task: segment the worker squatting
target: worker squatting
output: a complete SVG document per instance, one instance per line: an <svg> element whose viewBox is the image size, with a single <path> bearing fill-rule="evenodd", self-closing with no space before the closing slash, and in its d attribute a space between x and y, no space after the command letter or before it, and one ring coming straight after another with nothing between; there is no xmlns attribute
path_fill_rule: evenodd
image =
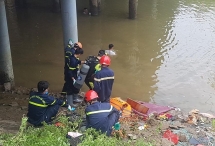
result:
<svg viewBox="0 0 215 146"><path fill-rule="evenodd" d="M114 73L109 67L111 63L111 58L107 55L115 55L115 52L112 50L114 46L111 43L109 46L109 50L99 50L98 55L96 56L90 56L84 61L79 60L80 55L84 53L82 46L80 42L73 44L70 40L65 50L64 80L65 82L63 86L62 93L65 97L64 100L53 97L48 94L49 87L49 83L46 81L40 81L37 85L38 92L31 92L29 102L28 115L27 113L29 123L35 126L43 126L42 122L51 123L57 114L60 107L77 107L78 103L82 102L84 100L79 98L78 94L84 82L89 87L89 91L87 91L84 98L88 105L85 110L86 118L86 128L93 128L102 132L109 136L112 132L112 128L118 124L119 117L121 112L114 108L110 103L110 98L114 81ZM83 69L79 70L79 66L82 64Z"/></svg>

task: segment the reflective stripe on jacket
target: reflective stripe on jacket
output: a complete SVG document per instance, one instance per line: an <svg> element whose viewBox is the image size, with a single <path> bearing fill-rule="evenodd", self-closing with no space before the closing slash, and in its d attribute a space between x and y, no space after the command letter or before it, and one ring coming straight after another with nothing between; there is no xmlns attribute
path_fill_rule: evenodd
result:
<svg viewBox="0 0 215 146"><path fill-rule="evenodd" d="M69 68L68 73L69 77L72 78L72 77L76 79L77 77L77 73L79 66L80 63L81 65L81 60L80 62L79 58L77 58L73 55L71 56L70 57L70 62L68 68Z"/></svg>
<svg viewBox="0 0 215 146"><path fill-rule="evenodd" d="M114 73L110 68L106 67L102 67L101 70L96 73L94 79L94 86L93 90L97 92L99 98L98 99L99 101L104 102L109 102L112 90L112 88L114 80Z"/></svg>
<svg viewBox="0 0 215 146"><path fill-rule="evenodd" d="M96 114L101 113L107 113L111 112L113 108L111 104L111 108L106 110L100 110L88 112L87 111L86 115Z"/></svg>
<svg viewBox="0 0 215 146"><path fill-rule="evenodd" d="M119 111L114 108L110 103L105 103L97 102L90 105L89 104L85 110L86 116L86 121L87 123L86 128L93 128L97 130L101 130L101 132L106 133L108 136L111 133L113 124L111 123L115 123L117 117L118 116L115 116L116 118L110 118L112 114L116 114L119 115Z"/></svg>
<svg viewBox="0 0 215 146"><path fill-rule="evenodd" d="M29 103L28 107L28 111L27 115L33 122L34 123L31 123L36 125L43 121L45 115L47 110L49 107L50 106L56 105L65 106L66 104L63 100L57 99L52 96L49 96L49 95L37 92L32 92L30 95Z"/></svg>
<svg viewBox="0 0 215 146"><path fill-rule="evenodd" d="M68 68L68 67L70 63L70 56L71 56L75 53L75 49L70 47L72 46L70 45L68 45L65 49L65 69Z"/></svg>

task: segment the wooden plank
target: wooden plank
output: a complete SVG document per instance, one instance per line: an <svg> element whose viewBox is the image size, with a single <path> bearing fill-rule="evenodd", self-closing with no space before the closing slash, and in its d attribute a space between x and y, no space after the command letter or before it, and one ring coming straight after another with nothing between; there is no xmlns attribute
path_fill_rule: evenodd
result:
<svg viewBox="0 0 215 146"><path fill-rule="evenodd" d="M148 107L144 106L144 105L137 102L129 98L127 100L128 105L129 103L133 109L141 113L146 114L147 114L147 113L149 109Z"/></svg>

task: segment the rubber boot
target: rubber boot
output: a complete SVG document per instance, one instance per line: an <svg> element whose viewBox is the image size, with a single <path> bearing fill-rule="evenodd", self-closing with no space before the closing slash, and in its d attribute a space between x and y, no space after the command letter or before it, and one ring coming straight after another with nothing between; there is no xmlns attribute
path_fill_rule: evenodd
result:
<svg viewBox="0 0 215 146"><path fill-rule="evenodd" d="M68 105L70 105L72 107L76 107L79 106L73 103L73 95L67 95L67 101Z"/></svg>
<svg viewBox="0 0 215 146"><path fill-rule="evenodd" d="M83 102L83 99L80 99L78 94L73 94L73 101L77 103L79 103Z"/></svg>

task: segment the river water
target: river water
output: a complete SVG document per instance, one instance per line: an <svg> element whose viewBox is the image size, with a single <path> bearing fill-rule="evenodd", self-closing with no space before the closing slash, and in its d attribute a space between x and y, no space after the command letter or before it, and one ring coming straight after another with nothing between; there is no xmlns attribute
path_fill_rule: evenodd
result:
<svg viewBox="0 0 215 146"><path fill-rule="evenodd" d="M96 17L83 15L81 11L84 7L88 7L88 1L84 0L77 0L78 14L78 25L79 41L83 44L84 54L80 59L84 59L89 55L96 55L99 49L107 49L109 43L113 43L118 56L111 57L112 63L110 67L115 71L115 80L112 95L113 97L118 96L126 99L127 97L148 102L155 102L164 105L176 106L188 110L195 108L199 109L204 112L211 112L215 113L215 25L215 2L211 0L180 0L176 1L170 0L139 0L137 20L128 20L128 0L102 0L102 11L100 15ZM38 1L28 1L28 9L15 9L9 6L7 14L10 38L14 70L15 80L17 86L35 87L39 80L48 80L51 84L50 89L60 92L63 84L63 68L64 62L63 49L63 38L61 20L61 13L51 13L50 8L51 3L36 0ZM84 86L82 90L86 91L88 87Z"/></svg>

